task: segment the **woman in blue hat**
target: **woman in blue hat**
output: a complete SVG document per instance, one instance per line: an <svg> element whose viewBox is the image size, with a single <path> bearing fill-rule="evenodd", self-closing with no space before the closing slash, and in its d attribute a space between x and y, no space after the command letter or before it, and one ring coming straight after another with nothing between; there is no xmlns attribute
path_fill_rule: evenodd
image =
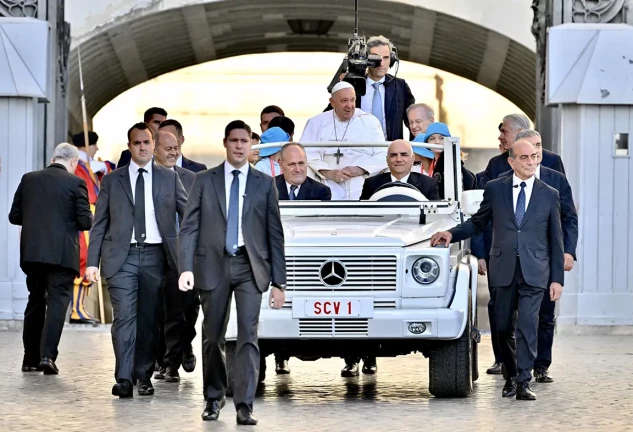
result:
<svg viewBox="0 0 633 432"><path fill-rule="evenodd" d="M414 157L414 161L412 171L429 176L432 176L432 168L434 164L435 159L435 155L432 150L422 147L417 147L413 146ZM422 133L422 134L417 135L413 141L415 143L423 143L427 142L424 140L426 135Z"/></svg>
<svg viewBox="0 0 633 432"><path fill-rule="evenodd" d="M279 163L281 146L277 147L259 149L259 156L261 159L255 164L255 168L258 170L274 177L282 173ZM289 134L284 131L279 127L271 127L261 134L261 144L274 143L283 143L288 142L290 138Z"/></svg>
<svg viewBox="0 0 633 432"><path fill-rule="evenodd" d="M451 137L449 130L446 124L439 122L433 122L427 129L426 133L423 138L423 142L440 145L444 145L444 137ZM440 192L440 197L444 198L443 178L444 164L443 150L432 149L435 157L430 166L430 175L434 177L438 180ZM476 176L464 166L464 161L467 157L467 154L460 150L461 161L462 181L462 190L471 190L476 188Z"/></svg>

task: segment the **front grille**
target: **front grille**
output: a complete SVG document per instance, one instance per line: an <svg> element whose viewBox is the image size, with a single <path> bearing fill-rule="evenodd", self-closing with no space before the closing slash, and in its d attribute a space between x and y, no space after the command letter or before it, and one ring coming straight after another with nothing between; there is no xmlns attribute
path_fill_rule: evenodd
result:
<svg viewBox="0 0 633 432"><path fill-rule="evenodd" d="M287 275L287 291L317 291L321 292L332 291L356 291L389 292L396 291L397 281L397 255L392 255L380 256L292 256L286 257ZM347 278L340 286L334 287L325 285L321 280L319 272L322 265L327 261L333 259L340 261L347 270Z"/></svg>
<svg viewBox="0 0 633 432"><path fill-rule="evenodd" d="M348 335L359 336L368 336L368 319L299 319L299 326L300 336L344 336Z"/></svg>

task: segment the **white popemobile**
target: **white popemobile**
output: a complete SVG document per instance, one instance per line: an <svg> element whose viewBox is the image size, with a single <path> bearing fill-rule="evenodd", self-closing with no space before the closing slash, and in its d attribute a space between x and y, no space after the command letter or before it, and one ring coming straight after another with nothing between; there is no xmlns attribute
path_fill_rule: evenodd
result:
<svg viewBox="0 0 633 432"><path fill-rule="evenodd" d="M476 319L477 260L469 253L469 242L456 243L447 247L430 247L430 238L435 232L450 229L477 211L483 195L479 190L462 193L461 170L452 168L460 165L459 138L445 138L443 148L446 159L444 176L445 200L429 201L413 186L394 183L385 184L367 201L280 201L280 211L284 229L287 277L284 308L277 310L270 308L268 294L263 297L259 323L259 345L262 356L279 353L307 361L333 357L360 356L392 357L419 352L429 359L429 392L437 397L468 397L472 391L472 383L478 378L477 347L479 340ZM237 333L236 313L231 313L226 339L226 355L229 383L228 395L232 394L234 377L233 370ZM306 147L378 147L377 143L301 143ZM439 145L419 144L424 147L443 149ZM279 145L265 144L253 148Z"/></svg>

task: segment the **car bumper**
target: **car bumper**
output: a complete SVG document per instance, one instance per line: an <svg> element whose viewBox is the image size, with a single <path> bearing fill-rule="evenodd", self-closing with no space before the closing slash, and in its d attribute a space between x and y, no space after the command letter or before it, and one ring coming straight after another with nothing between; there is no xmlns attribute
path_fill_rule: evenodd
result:
<svg viewBox="0 0 633 432"><path fill-rule="evenodd" d="M465 315L463 310L451 309L416 309L381 311L375 311L373 318L336 319L308 318L293 318L292 310L283 310L263 309L260 314L259 325L259 339L273 339L277 340L325 338L400 339L406 338L417 339L443 339L447 340L459 338L464 328ZM227 333L227 339L231 340L237 337L236 321L231 320ZM412 323L422 323L425 330L420 333L420 326L411 326Z"/></svg>

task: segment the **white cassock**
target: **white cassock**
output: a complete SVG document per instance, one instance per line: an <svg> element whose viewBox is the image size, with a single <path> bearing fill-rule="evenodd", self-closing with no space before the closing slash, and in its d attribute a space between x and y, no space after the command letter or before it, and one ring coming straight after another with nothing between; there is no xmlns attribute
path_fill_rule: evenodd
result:
<svg viewBox="0 0 633 432"><path fill-rule="evenodd" d="M386 157L387 147L365 148L333 148L322 149L307 148L308 166L313 172L313 177L330 187L332 194L332 200L358 200L361 194L364 181L366 177L378 174L387 168ZM348 121L341 121L335 114L334 110L324 112L308 120L300 141L305 142L326 142L330 141L349 142L385 142L384 134L380 123L376 117L356 108L353 117ZM335 182L326 178L320 174L319 170L341 169L348 166L356 166L365 170L369 175L354 177L348 180L340 182Z"/></svg>

